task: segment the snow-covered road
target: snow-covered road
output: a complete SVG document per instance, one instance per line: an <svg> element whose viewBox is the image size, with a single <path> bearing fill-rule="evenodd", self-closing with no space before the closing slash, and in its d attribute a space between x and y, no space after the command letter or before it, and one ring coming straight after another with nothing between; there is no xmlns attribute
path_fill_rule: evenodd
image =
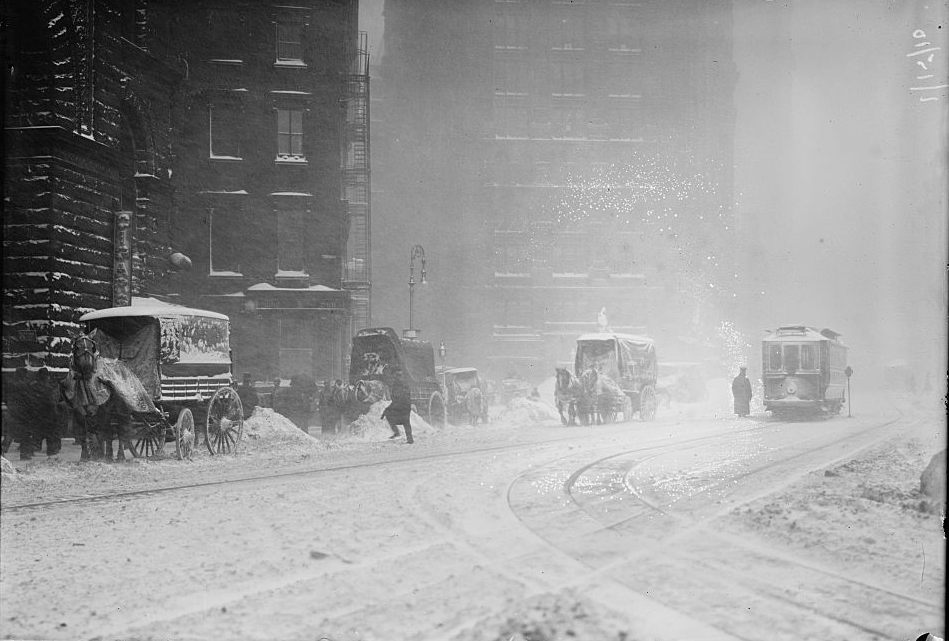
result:
<svg viewBox="0 0 949 641"><path fill-rule="evenodd" d="M153 492L154 486L124 486L145 493L19 509L5 498L2 526L2 635L6 638L90 639L460 639L771 639L864 638L913 639L922 631L943 632L942 585L945 563L937 516L906 513L917 538L907 549L924 553L925 569L890 544L879 554L864 539L887 541L894 527L869 506L858 515L842 497L828 497L828 515L805 514L814 480L842 481L854 461L892 461L893 442L915 442L917 459L945 442L943 426L930 415L882 411L855 418L788 424L767 419L695 418L683 412L653 422L565 428L548 421L419 438L416 446L374 441L362 449L329 450L270 479L258 470L213 469L203 481L229 481ZM773 527L796 504L795 523Z"/></svg>

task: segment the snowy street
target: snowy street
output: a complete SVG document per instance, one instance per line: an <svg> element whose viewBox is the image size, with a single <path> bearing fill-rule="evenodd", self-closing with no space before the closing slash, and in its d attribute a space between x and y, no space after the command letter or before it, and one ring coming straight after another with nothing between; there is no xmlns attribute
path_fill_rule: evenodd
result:
<svg viewBox="0 0 949 641"><path fill-rule="evenodd" d="M41 485L39 463L3 484L2 629L3 638L84 639L513 639L525 638L634 639L915 639L922 631L941 632L945 559L939 515L921 513L909 506L921 467L945 442L937 409L921 412L908 403L846 418L790 423L759 414L744 419L674 407L653 421L571 428L510 413L479 429L451 427L439 433L421 429L414 447L373 434L328 446L302 434L271 449L252 448L235 458L105 464L60 464L61 472L77 478L68 488L52 474ZM314 455L301 455L303 438L315 442ZM99 465L103 476L87 476Z"/></svg>

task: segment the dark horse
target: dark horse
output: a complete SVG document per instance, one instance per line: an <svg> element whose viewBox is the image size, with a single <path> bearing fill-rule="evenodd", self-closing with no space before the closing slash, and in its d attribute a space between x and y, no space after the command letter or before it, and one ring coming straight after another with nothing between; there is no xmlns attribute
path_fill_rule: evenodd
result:
<svg viewBox="0 0 949 641"><path fill-rule="evenodd" d="M578 404L582 391L581 382L567 368L556 368L555 402L563 425L576 425Z"/></svg>
<svg viewBox="0 0 949 641"><path fill-rule="evenodd" d="M71 409L81 446L81 460L112 458L112 440L119 439L118 460L125 460L125 448L135 452L132 442L131 411L125 400L118 394L103 367L103 360L99 356L96 342L90 335L80 334L73 342L71 367L61 386L62 396Z"/></svg>

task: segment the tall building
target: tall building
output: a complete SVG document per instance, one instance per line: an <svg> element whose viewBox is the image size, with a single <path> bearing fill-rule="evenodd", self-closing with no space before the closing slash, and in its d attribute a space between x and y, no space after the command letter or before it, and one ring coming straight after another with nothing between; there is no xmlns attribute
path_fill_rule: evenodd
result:
<svg viewBox="0 0 949 641"><path fill-rule="evenodd" d="M195 264L178 289L190 304L230 315L236 367L261 379L305 373L321 379L341 377L352 328L351 295L342 282L350 223L342 170L348 147L347 103L351 94L351 75L358 58L357 4L355 0L309 0L291 5L248 1L167 3L167 33L155 40L165 45L159 54L182 61L188 71L179 96L179 118L177 125L176 244Z"/></svg>
<svg viewBox="0 0 949 641"><path fill-rule="evenodd" d="M132 296L155 296L229 314L235 369L263 378L308 374L316 378L342 377L353 326L368 323L368 112L368 79L365 52L359 49L356 0L305 0L291 5L250 1L179 2L174 0L48 0L4 3L3 30L6 49L4 255L4 366L66 366L68 340L82 312L130 302ZM190 257L191 271L175 271L168 257L177 252Z"/></svg>
<svg viewBox="0 0 949 641"><path fill-rule="evenodd" d="M4 49L3 368L48 366L60 370L68 365L70 337L82 313L94 309L129 304L132 294L160 290L169 267L165 259L173 251L173 114L176 92L186 72L180 65L150 51L145 2L44 0L3 3L2 30Z"/></svg>
<svg viewBox="0 0 949 641"><path fill-rule="evenodd" d="M710 333L713 311L723 298L715 290L733 267L724 250L731 228L734 65L731 54L731 7L729 2L506 0L448 3L425 0L387 0L385 7L385 52L380 71L385 94L377 108L386 112L376 132L377 231L391 218L403 222L378 234L405 246L420 238L435 265L428 270L433 286L428 317L430 338L446 340L458 360L488 368L498 375L548 376L553 365L569 361L576 335L597 328L597 315L603 308L613 330L648 333L661 341L667 357L679 358L696 352L680 335ZM401 302L380 292L401 290L397 282L383 282L390 272L400 273L398 252L388 270L377 256L377 311Z"/></svg>

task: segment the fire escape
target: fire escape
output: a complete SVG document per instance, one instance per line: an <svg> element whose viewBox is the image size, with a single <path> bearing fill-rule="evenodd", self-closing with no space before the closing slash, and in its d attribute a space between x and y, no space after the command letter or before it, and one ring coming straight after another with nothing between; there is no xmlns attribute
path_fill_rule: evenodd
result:
<svg viewBox="0 0 949 641"><path fill-rule="evenodd" d="M371 289L371 218L370 211L369 66L368 38L366 32L359 32L359 43L347 81L345 100L346 108L346 119L343 132L342 151L343 198L348 212L349 228L342 278L344 288L351 293L353 332L371 325L370 293Z"/></svg>

